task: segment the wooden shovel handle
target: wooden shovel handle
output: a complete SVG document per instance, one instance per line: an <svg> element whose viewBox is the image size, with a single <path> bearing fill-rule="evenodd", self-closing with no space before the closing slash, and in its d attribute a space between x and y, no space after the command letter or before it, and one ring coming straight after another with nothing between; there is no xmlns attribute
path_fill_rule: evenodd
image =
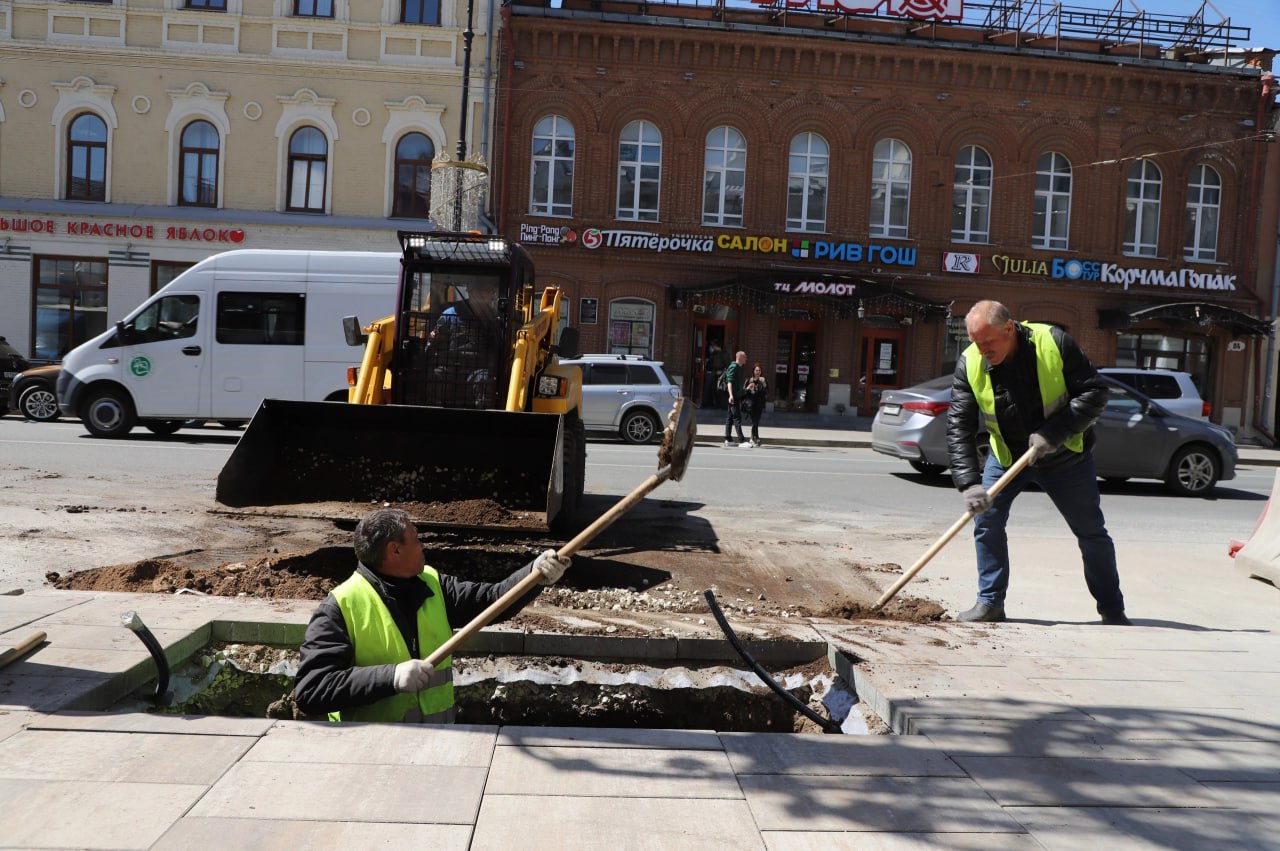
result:
<svg viewBox="0 0 1280 851"><path fill-rule="evenodd" d="M28 636L13 647L5 650L0 655L0 668L3 668L16 661L46 640L47 634L43 631L37 631Z"/></svg>
<svg viewBox="0 0 1280 851"><path fill-rule="evenodd" d="M542 578L538 571L533 570L515 586L506 592L479 615L459 630L448 640L428 656L425 661L434 667L464 641L488 624L513 603L534 587ZM670 476L671 467L661 469L585 528L558 551L557 556L569 558L635 505Z"/></svg>
<svg viewBox="0 0 1280 851"><path fill-rule="evenodd" d="M968 522L974 515L971 511L966 511L889 589L884 592L871 608L872 611L877 611L900 591ZM994 498L997 494L1029 465L1034 455L1034 450L1028 449L987 491L988 495Z"/></svg>

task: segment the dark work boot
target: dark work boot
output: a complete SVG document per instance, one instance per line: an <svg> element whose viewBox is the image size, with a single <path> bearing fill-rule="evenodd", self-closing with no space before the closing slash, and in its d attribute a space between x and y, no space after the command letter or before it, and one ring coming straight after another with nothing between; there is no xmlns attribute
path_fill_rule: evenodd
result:
<svg viewBox="0 0 1280 851"><path fill-rule="evenodd" d="M1101 622L1105 625L1118 625L1129 626L1133 624L1127 617L1123 609L1119 610L1110 610L1101 612Z"/></svg>
<svg viewBox="0 0 1280 851"><path fill-rule="evenodd" d="M957 620L964 622L1003 622L1006 618L1003 605L999 603L990 603L978 600L973 607L957 615Z"/></svg>

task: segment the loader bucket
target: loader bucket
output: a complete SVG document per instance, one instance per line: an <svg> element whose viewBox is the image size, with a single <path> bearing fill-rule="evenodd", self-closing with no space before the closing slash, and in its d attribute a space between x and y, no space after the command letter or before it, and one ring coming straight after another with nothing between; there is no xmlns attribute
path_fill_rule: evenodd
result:
<svg viewBox="0 0 1280 851"><path fill-rule="evenodd" d="M548 528L561 509L563 432L561 415L407 406L288 401L265 399L218 476L216 500L228 507L262 509L251 513L357 520L374 508L387 504L408 510L419 526Z"/></svg>

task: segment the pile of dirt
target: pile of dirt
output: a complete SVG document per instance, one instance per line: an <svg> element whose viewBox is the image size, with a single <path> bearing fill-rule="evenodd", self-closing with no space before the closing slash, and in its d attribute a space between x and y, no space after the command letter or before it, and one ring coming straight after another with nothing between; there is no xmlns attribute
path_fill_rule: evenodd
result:
<svg viewBox="0 0 1280 851"><path fill-rule="evenodd" d="M851 620L868 619L881 619L912 623L926 623L937 622L947 618L946 611L942 606L932 602L915 598L906 597L893 599L880 610L874 610L868 605L848 600L840 602L816 612L804 612L805 616Z"/></svg>

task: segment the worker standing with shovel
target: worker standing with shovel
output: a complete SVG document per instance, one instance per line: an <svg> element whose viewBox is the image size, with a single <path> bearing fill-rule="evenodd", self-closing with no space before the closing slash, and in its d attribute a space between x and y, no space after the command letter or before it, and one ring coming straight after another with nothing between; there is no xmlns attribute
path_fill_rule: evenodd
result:
<svg viewBox="0 0 1280 851"><path fill-rule="evenodd" d="M1109 390L1078 345L1058 326L1014 321L1005 305L991 300L978 302L965 317L971 344L957 361L949 413L948 436L952 477L975 521L979 587L975 605L957 616L960 621L1003 622L1010 569L1006 529L1011 503L1029 484L1037 483L1048 495L1076 537L1082 556L1086 582L1104 624L1129 625L1119 581L1114 544L1106 529L1092 454L1092 425L1104 411ZM988 493L1020 456L1029 456L1029 465L995 495ZM987 426L991 451L983 466L978 465L979 424Z"/></svg>

